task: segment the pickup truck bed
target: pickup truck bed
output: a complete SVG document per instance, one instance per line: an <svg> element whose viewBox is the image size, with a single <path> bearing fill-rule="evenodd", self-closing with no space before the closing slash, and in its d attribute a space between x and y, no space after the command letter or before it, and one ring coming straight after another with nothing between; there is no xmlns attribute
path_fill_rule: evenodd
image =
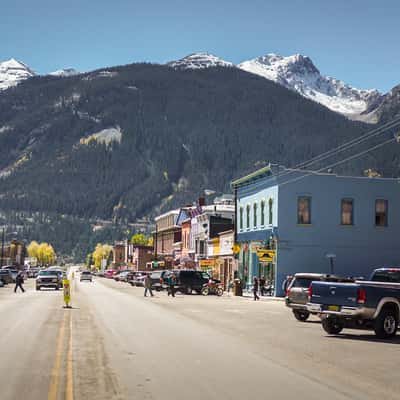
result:
<svg viewBox="0 0 400 400"><path fill-rule="evenodd" d="M377 336L381 338L387 338L395 336L399 322L400 312L400 283L394 282L379 282L373 279L376 275L373 274L370 281L356 281L352 283L318 282L313 282L309 289L309 295L310 301L307 305L307 311L320 314L322 318L322 325L326 332L333 334L339 333L344 327L359 328L372 328ZM373 271L379 271L381 274L383 269Z"/></svg>

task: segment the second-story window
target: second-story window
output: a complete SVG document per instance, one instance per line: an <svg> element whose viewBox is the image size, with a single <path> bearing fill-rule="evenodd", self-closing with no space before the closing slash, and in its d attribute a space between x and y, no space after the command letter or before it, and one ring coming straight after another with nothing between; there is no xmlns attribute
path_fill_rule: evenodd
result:
<svg viewBox="0 0 400 400"><path fill-rule="evenodd" d="M307 196L301 196L299 197L298 198L298 214L297 223L300 224L304 225L311 224L311 197Z"/></svg>
<svg viewBox="0 0 400 400"><path fill-rule="evenodd" d="M246 208L246 228L249 229L250 227L250 205L247 205Z"/></svg>
<svg viewBox="0 0 400 400"><path fill-rule="evenodd" d="M271 197L269 200L269 224L272 225L273 223L273 200Z"/></svg>
<svg viewBox="0 0 400 400"><path fill-rule="evenodd" d="M354 224L354 220L353 209L354 209L353 204L353 199L342 199L341 204L341 224L344 225L352 225Z"/></svg>
<svg viewBox="0 0 400 400"><path fill-rule="evenodd" d="M383 227L388 225L388 201L383 199L377 199L375 203L375 225L377 226L381 226Z"/></svg>
<svg viewBox="0 0 400 400"><path fill-rule="evenodd" d="M261 202L261 226L264 226L265 224L265 202L263 199Z"/></svg>
<svg viewBox="0 0 400 400"><path fill-rule="evenodd" d="M255 229L257 226L257 203L254 203L253 208L253 225Z"/></svg>
<svg viewBox="0 0 400 400"><path fill-rule="evenodd" d="M243 228L243 207L240 207L239 212L239 227L241 231Z"/></svg>

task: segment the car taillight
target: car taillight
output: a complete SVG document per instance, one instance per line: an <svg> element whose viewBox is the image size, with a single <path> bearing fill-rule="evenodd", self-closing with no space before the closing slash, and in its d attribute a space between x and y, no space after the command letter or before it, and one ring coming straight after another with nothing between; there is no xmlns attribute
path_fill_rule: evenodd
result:
<svg viewBox="0 0 400 400"><path fill-rule="evenodd" d="M307 291L308 293L308 299L310 303L312 296L313 293L312 284L312 283L311 283Z"/></svg>
<svg viewBox="0 0 400 400"><path fill-rule="evenodd" d="M290 293L290 288L287 288L286 291L286 296L289 297Z"/></svg>
<svg viewBox="0 0 400 400"><path fill-rule="evenodd" d="M357 293L357 303L361 304L365 304L366 302L366 292L364 288L358 288Z"/></svg>
<svg viewBox="0 0 400 400"><path fill-rule="evenodd" d="M163 280L164 279L160 278L160 282L162 285L163 281Z"/></svg>

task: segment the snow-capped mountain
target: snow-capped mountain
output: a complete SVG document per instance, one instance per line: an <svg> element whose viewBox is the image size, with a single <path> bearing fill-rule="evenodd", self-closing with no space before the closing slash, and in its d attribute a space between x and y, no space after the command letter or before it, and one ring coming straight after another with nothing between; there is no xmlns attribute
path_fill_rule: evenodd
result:
<svg viewBox="0 0 400 400"><path fill-rule="evenodd" d="M201 69L213 67L233 67L233 64L222 59L218 57L208 53L195 53L187 56L177 61L172 61L167 64L171 67L179 69Z"/></svg>
<svg viewBox="0 0 400 400"><path fill-rule="evenodd" d="M12 58L12 59L2 62L0 62L0 91L16 85L22 81L36 75L27 65Z"/></svg>
<svg viewBox="0 0 400 400"><path fill-rule="evenodd" d="M348 115L361 114L372 105L379 104L382 98L382 94L376 90L362 90L354 88L337 79L322 75L313 63L309 57L298 54L286 57L274 54L269 54L264 56L240 63L238 68L271 80L299 93L305 97L320 103L330 109L337 112Z"/></svg>
<svg viewBox="0 0 400 400"><path fill-rule="evenodd" d="M63 77L67 77L77 75L81 73L73 68L64 68L66 69L62 69L49 73L49 75L54 76Z"/></svg>

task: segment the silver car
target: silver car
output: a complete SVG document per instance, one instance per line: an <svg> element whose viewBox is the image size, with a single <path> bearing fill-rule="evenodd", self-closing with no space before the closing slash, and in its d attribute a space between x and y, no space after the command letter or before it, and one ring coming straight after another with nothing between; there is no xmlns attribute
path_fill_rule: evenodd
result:
<svg viewBox="0 0 400 400"><path fill-rule="evenodd" d="M89 271L82 271L80 274L80 279L81 283L83 281L88 281L92 282L92 273Z"/></svg>
<svg viewBox="0 0 400 400"><path fill-rule="evenodd" d="M59 274L57 271L53 270L43 270L38 273L38 275L36 279L36 290L42 290L40 289L44 287L47 288L55 288L53 289L58 290L63 287L62 286L62 274Z"/></svg>

